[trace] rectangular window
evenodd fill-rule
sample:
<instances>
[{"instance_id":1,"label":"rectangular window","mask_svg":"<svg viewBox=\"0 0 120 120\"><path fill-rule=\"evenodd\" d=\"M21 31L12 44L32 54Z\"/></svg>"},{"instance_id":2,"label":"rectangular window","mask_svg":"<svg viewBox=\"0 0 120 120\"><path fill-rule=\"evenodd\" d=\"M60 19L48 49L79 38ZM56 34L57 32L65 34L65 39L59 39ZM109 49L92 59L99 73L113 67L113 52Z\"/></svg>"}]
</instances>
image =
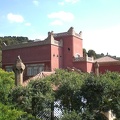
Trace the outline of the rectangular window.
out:
<instances>
[{"instance_id":1,"label":"rectangular window","mask_svg":"<svg viewBox=\"0 0 120 120\"><path fill-rule=\"evenodd\" d=\"M27 69L27 76L32 76L36 75L41 72L44 71L44 64L29 64L31 65L26 65Z\"/></svg>"},{"instance_id":2,"label":"rectangular window","mask_svg":"<svg viewBox=\"0 0 120 120\"><path fill-rule=\"evenodd\" d=\"M27 76L31 76L32 74L32 68L31 67L27 67Z\"/></svg>"},{"instance_id":3,"label":"rectangular window","mask_svg":"<svg viewBox=\"0 0 120 120\"><path fill-rule=\"evenodd\" d=\"M13 67L11 66L5 66L5 70L8 72L12 72L13 71Z\"/></svg>"},{"instance_id":4,"label":"rectangular window","mask_svg":"<svg viewBox=\"0 0 120 120\"><path fill-rule=\"evenodd\" d=\"M39 74L38 73L38 67L36 66L34 67L33 68L33 75Z\"/></svg>"}]
</instances>

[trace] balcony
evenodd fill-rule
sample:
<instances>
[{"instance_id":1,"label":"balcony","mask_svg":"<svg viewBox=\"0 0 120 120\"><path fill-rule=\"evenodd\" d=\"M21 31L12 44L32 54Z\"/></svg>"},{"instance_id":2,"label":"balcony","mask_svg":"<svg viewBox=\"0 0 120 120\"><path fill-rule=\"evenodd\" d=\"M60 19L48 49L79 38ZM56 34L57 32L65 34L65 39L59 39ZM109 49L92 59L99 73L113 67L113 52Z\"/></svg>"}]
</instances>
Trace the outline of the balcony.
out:
<instances>
[{"instance_id":1,"label":"balcony","mask_svg":"<svg viewBox=\"0 0 120 120\"><path fill-rule=\"evenodd\" d=\"M94 58L92 57L84 56L86 57L73 57L73 62L85 61L90 62L94 62Z\"/></svg>"}]
</instances>

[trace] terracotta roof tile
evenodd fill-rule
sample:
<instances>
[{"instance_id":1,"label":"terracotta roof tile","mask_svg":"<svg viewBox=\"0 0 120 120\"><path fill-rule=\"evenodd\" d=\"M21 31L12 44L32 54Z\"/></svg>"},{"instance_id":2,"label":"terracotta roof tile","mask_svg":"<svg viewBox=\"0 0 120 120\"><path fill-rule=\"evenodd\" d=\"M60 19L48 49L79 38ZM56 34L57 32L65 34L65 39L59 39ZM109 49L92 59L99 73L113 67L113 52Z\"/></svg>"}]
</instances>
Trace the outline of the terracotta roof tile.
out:
<instances>
[{"instance_id":1,"label":"terracotta roof tile","mask_svg":"<svg viewBox=\"0 0 120 120\"><path fill-rule=\"evenodd\" d=\"M34 76L29 79L24 81L22 85L25 86L27 86L30 81L39 80L37 79L43 78L47 76L51 76L49 75L56 73L54 72L40 72L40 73Z\"/></svg>"},{"instance_id":2,"label":"terracotta roof tile","mask_svg":"<svg viewBox=\"0 0 120 120\"><path fill-rule=\"evenodd\" d=\"M102 57L94 60L94 61L99 63L102 62L115 62L120 61L116 59L109 56L104 56L106 57Z\"/></svg>"}]
</instances>

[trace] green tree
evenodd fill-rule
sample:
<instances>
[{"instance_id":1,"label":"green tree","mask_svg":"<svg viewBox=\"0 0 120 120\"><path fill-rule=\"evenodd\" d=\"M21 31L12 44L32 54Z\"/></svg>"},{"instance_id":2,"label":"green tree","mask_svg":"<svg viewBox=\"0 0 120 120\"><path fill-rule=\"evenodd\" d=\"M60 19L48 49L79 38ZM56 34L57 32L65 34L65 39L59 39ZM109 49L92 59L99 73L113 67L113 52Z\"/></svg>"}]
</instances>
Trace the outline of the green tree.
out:
<instances>
[{"instance_id":1,"label":"green tree","mask_svg":"<svg viewBox=\"0 0 120 120\"><path fill-rule=\"evenodd\" d=\"M42 115L39 115L45 118L50 117L51 111L51 103L53 103L54 99L54 93L52 89L51 82L49 79L49 77L46 77L46 78L34 81L32 81L29 83L27 87L17 86L19 87L14 88L11 92L9 96L9 98L11 101L13 105L14 103L15 107L20 108L20 109L32 114L32 115L37 116L40 114ZM49 114L44 114L47 113Z\"/></svg>"},{"instance_id":2,"label":"green tree","mask_svg":"<svg viewBox=\"0 0 120 120\"><path fill-rule=\"evenodd\" d=\"M120 74L115 72L110 72L108 71L107 73L103 75L103 78L106 78L108 81L110 85L110 88L108 90L108 94L107 95L108 101L111 111L115 114L117 119L120 119L120 113L119 115L120 111Z\"/></svg>"},{"instance_id":3,"label":"green tree","mask_svg":"<svg viewBox=\"0 0 120 120\"><path fill-rule=\"evenodd\" d=\"M13 109L9 106L5 105L1 103L0 104L0 120L38 120L36 119L31 115L19 110L13 108Z\"/></svg>"},{"instance_id":4,"label":"green tree","mask_svg":"<svg viewBox=\"0 0 120 120\"><path fill-rule=\"evenodd\" d=\"M27 87L17 86L19 87L14 87L16 88L12 89L8 97L9 98L9 102L13 104L14 106L15 107L23 110L24 111L29 112L27 113L32 113L32 109L31 106L32 108L31 101L32 97L31 99L31 93L29 88Z\"/></svg>"},{"instance_id":5,"label":"green tree","mask_svg":"<svg viewBox=\"0 0 120 120\"><path fill-rule=\"evenodd\" d=\"M10 91L14 86L14 74L11 72L7 72L1 69L0 70L0 102L4 103L5 105L7 103L8 99L8 95Z\"/></svg>"},{"instance_id":6,"label":"green tree","mask_svg":"<svg viewBox=\"0 0 120 120\"><path fill-rule=\"evenodd\" d=\"M91 120L95 119L100 120L107 120L106 116L102 113L107 112L110 110L115 114L117 119L119 119L120 107L120 77L118 73L110 72L108 72L104 74L99 76L95 76L94 74L89 74L83 73L79 74L74 72L60 71L58 71L53 77L52 79L57 81L58 79L59 83L58 82L59 86L58 89L56 92L56 99L60 101L60 107L62 111L68 111L68 113L71 113L71 111L75 111L77 114L81 114L83 120Z\"/></svg>"},{"instance_id":7,"label":"green tree","mask_svg":"<svg viewBox=\"0 0 120 120\"><path fill-rule=\"evenodd\" d=\"M83 95L83 102L84 100L83 104L84 103L83 107L84 113L85 111L84 116L88 116L87 115L87 114L85 115L85 114L87 111L91 113L93 116L94 117L101 114L103 116L105 116L100 113L106 109L107 110L109 110L109 106L105 105L107 104L102 104L106 101L103 99L105 99L107 94L106 87L107 85L108 87L107 81L106 83L106 79L101 79L100 77L92 76L94 75L90 76L86 79L85 79L84 83L81 88L80 92L78 91L79 93L77 94L81 94L82 97Z\"/></svg>"},{"instance_id":8,"label":"green tree","mask_svg":"<svg viewBox=\"0 0 120 120\"><path fill-rule=\"evenodd\" d=\"M32 81L29 85L30 89L31 87L32 103L32 109L33 115L36 115L41 114L45 117L47 118L47 117L49 118L51 114L51 105L54 101L54 92L52 88L52 83L50 78L49 76L47 77L46 78L35 81ZM45 112L49 114L44 114ZM43 112L40 112L41 111Z\"/></svg>"},{"instance_id":9,"label":"green tree","mask_svg":"<svg viewBox=\"0 0 120 120\"><path fill-rule=\"evenodd\" d=\"M4 105L0 103L0 120L15 120L22 115L23 112L15 110L16 109L11 110L9 107Z\"/></svg>"},{"instance_id":10,"label":"green tree","mask_svg":"<svg viewBox=\"0 0 120 120\"><path fill-rule=\"evenodd\" d=\"M96 58L96 52L93 50L89 50L88 53L88 57L92 57Z\"/></svg>"},{"instance_id":11,"label":"green tree","mask_svg":"<svg viewBox=\"0 0 120 120\"><path fill-rule=\"evenodd\" d=\"M100 58L106 56L102 53L100 54L96 54L96 58Z\"/></svg>"},{"instance_id":12,"label":"green tree","mask_svg":"<svg viewBox=\"0 0 120 120\"><path fill-rule=\"evenodd\" d=\"M80 95L77 96L76 92L80 89L83 82L83 78L86 76L84 74L80 74L75 72L62 71L62 75L60 72L60 70L58 74L57 72L56 75L54 79L58 80L60 82L59 85L60 83L58 90L56 92L56 99L61 101L61 108L62 106L61 110L62 109L69 111L80 109L81 99L82 99Z\"/></svg>"},{"instance_id":13,"label":"green tree","mask_svg":"<svg viewBox=\"0 0 120 120\"><path fill-rule=\"evenodd\" d=\"M119 114L120 110L120 92L120 87L119 89L120 83L120 78L118 73L110 72L108 72L104 74L97 77L92 75L86 79L85 79L84 83L81 88L81 94L85 100L86 101L84 106L84 110L86 110L93 114L95 118L99 116L104 118L105 119L107 118L102 114L100 113L107 112L110 110L115 114L118 119L120 118Z\"/></svg>"},{"instance_id":14,"label":"green tree","mask_svg":"<svg viewBox=\"0 0 120 120\"><path fill-rule=\"evenodd\" d=\"M109 72L106 73L99 76L95 76L94 74L71 72L70 72L66 70L56 70L56 73L48 77L34 81L30 82L27 87L23 87L21 86L14 88L9 96L10 96L12 103L16 105L16 107L20 108L25 111L30 113L35 116L38 115L43 116L40 118L46 118L50 119L51 105L53 105L54 106L53 102L55 101L59 101L59 105L57 107L62 110L60 111L63 113L61 119L64 120L68 116L69 120L74 119L76 116L76 119L91 120L107 120L107 119L103 113L108 111L110 110L115 114L117 119L120 119L120 78L119 73Z\"/></svg>"},{"instance_id":15,"label":"green tree","mask_svg":"<svg viewBox=\"0 0 120 120\"><path fill-rule=\"evenodd\" d=\"M0 49L0 69L2 66L2 51Z\"/></svg>"},{"instance_id":16,"label":"green tree","mask_svg":"<svg viewBox=\"0 0 120 120\"><path fill-rule=\"evenodd\" d=\"M71 111L73 112L63 114L63 117L60 118L60 120L82 120L82 117L74 111Z\"/></svg>"}]
</instances>

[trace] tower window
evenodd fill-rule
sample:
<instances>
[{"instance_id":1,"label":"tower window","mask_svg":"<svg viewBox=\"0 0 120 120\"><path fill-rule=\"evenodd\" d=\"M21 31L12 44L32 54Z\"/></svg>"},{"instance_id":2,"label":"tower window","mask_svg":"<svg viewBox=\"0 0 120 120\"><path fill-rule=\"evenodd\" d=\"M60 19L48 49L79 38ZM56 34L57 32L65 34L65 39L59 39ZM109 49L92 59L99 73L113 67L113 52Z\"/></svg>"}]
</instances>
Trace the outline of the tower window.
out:
<instances>
[{"instance_id":1,"label":"tower window","mask_svg":"<svg viewBox=\"0 0 120 120\"><path fill-rule=\"evenodd\" d=\"M70 51L70 48L68 48L68 51Z\"/></svg>"}]
</instances>

